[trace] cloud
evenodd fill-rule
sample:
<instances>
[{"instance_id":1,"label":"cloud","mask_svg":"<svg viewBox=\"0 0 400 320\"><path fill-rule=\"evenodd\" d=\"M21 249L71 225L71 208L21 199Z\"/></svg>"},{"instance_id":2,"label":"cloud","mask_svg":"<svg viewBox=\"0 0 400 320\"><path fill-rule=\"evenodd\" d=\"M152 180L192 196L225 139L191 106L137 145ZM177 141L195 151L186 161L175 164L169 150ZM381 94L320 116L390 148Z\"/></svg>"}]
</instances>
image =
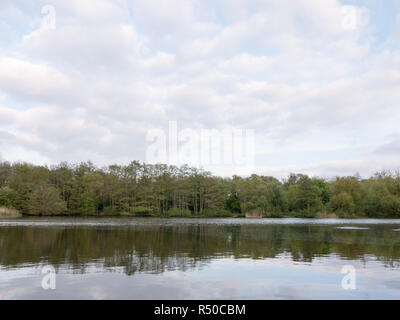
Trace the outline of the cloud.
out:
<instances>
[{"instance_id":1,"label":"cloud","mask_svg":"<svg viewBox=\"0 0 400 320\"><path fill-rule=\"evenodd\" d=\"M395 170L400 170L400 163L396 159L382 160L360 160L331 161L315 163L304 165L277 166L273 167L257 167L257 173L260 174L283 178L287 176L288 172L308 174L310 176L317 176L330 179L337 176L353 176L358 173L363 177L368 177L377 172L388 169Z\"/></svg>"},{"instance_id":2,"label":"cloud","mask_svg":"<svg viewBox=\"0 0 400 320\"><path fill-rule=\"evenodd\" d=\"M394 13L377 21L374 7L329 0L319 3L310 0L228 1L145 1L59 1L53 4L56 14L55 29L44 28L41 8L47 3L3 2L0 6L1 28L0 43L4 44L0 50L0 138L3 159L54 163L62 160L77 161L91 159L101 165L135 159L144 160L148 144L145 139L147 131L158 126L167 130L169 120L177 120L179 128L207 129L239 128L256 130L256 171L279 174L297 169L314 174L333 175L358 171L368 174L385 166L396 167L398 150L393 138L398 132L399 111L400 53L395 41L399 17ZM393 20L393 27L377 41L375 32L384 18ZM218 166L214 173L228 175L234 173L230 167Z\"/></svg>"},{"instance_id":3,"label":"cloud","mask_svg":"<svg viewBox=\"0 0 400 320\"><path fill-rule=\"evenodd\" d=\"M376 148L373 153L376 155L393 156L397 156L397 158L400 154L400 139L397 139Z\"/></svg>"},{"instance_id":4,"label":"cloud","mask_svg":"<svg viewBox=\"0 0 400 320\"><path fill-rule=\"evenodd\" d=\"M0 85L3 92L20 97L28 98L32 99L36 102L50 96L57 96L62 95L69 90L70 84L69 79L62 73L47 66L39 64L35 64L24 60L8 57L0 57Z\"/></svg>"}]
</instances>

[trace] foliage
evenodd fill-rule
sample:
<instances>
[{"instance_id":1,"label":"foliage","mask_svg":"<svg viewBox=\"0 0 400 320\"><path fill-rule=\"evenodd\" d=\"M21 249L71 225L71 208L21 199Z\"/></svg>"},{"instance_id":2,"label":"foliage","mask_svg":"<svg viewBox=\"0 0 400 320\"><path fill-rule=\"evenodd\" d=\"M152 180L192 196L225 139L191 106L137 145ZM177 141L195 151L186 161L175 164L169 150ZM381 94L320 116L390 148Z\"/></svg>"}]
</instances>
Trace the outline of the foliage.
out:
<instances>
[{"instance_id":1,"label":"foliage","mask_svg":"<svg viewBox=\"0 0 400 320\"><path fill-rule=\"evenodd\" d=\"M44 185L40 185L35 188L29 196L28 202L29 214L36 215L58 215L64 213L66 210L66 206L65 202L61 199L58 191L55 187L51 186Z\"/></svg>"},{"instance_id":2,"label":"foliage","mask_svg":"<svg viewBox=\"0 0 400 320\"><path fill-rule=\"evenodd\" d=\"M114 165L99 169L89 161L75 165L64 163L52 167L31 165L26 163L0 163L0 206L16 209L25 215L110 215L175 217L234 216L252 215L266 217L298 216L305 217L314 217L323 212L327 214L334 213L340 216L358 216L364 214L371 217L400 217L400 175L383 171L364 181L359 177L338 177L331 181L320 178L311 178L306 175L291 173L288 178L282 181L270 176L253 175L246 177L219 178L209 172L184 165L180 167L158 164L153 165L133 161L126 166Z\"/></svg>"}]
</instances>

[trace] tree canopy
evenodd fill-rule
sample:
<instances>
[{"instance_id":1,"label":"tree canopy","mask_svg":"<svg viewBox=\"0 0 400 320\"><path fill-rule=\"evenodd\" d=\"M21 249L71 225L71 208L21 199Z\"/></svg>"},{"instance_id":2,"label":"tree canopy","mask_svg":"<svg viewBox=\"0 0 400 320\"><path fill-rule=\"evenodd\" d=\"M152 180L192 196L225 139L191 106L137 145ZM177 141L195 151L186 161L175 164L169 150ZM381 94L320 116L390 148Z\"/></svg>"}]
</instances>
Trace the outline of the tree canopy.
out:
<instances>
[{"instance_id":1,"label":"tree canopy","mask_svg":"<svg viewBox=\"0 0 400 320\"><path fill-rule=\"evenodd\" d=\"M246 177L221 178L213 175L209 172L185 165L180 167L162 164L146 164L134 161L126 165L112 165L98 169L91 161L78 164L61 163L55 166L37 166L24 163L0 163L0 206L14 208L26 215L64 215L83 216L118 215L175 217L184 216L240 216L255 213L259 216L268 217L296 216L307 217L314 217L319 213L333 213L345 217L357 216L376 217L400 217L400 175L387 172L378 173L368 179L361 179L358 175L347 177L339 177L330 180L293 173L281 181L273 177L257 175Z\"/></svg>"}]
</instances>

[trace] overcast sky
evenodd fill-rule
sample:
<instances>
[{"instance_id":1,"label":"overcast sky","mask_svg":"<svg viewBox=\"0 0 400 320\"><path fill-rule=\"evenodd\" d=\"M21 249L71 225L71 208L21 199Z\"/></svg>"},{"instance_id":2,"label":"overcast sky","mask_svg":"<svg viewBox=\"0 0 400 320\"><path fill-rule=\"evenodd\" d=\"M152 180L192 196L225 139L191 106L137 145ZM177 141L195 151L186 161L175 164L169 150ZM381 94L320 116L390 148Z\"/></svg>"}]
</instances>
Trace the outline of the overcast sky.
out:
<instances>
[{"instance_id":1,"label":"overcast sky","mask_svg":"<svg viewBox=\"0 0 400 320\"><path fill-rule=\"evenodd\" d=\"M117 0L64 0L44 1L2 0L0 4L0 156L2 160L15 161L22 160L37 164L53 164L62 161L77 162L90 160L99 165L118 163L125 164L132 160L146 160L146 134L154 127L168 128L168 121L177 120L178 129L191 128L197 130L204 128L220 130L227 128L253 129L255 133L255 173L279 176L294 172L325 176L360 174L366 176L380 169L400 169L400 0L339 1L335 0L256 0L252 1L224 0L153 0L139 1ZM228 175L235 173L228 167L222 166L213 170L215 174Z\"/></svg>"}]
</instances>

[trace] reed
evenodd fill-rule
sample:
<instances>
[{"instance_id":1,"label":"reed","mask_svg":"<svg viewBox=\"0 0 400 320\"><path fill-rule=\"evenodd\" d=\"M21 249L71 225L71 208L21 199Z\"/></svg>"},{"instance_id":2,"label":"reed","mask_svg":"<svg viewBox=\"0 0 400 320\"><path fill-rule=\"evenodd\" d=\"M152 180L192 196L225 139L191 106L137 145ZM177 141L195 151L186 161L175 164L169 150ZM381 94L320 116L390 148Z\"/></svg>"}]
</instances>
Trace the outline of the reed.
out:
<instances>
[{"instance_id":1,"label":"reed","mask_svg":"<svg viewBox=\"0 0 400 320\"><path fill-rule=\"evenodd\" d=\"M22 216L22 215L18 210L10 208L4 207L0 207L0 219L3 218L18 218Z\"/></svg>"}]
</instances>

